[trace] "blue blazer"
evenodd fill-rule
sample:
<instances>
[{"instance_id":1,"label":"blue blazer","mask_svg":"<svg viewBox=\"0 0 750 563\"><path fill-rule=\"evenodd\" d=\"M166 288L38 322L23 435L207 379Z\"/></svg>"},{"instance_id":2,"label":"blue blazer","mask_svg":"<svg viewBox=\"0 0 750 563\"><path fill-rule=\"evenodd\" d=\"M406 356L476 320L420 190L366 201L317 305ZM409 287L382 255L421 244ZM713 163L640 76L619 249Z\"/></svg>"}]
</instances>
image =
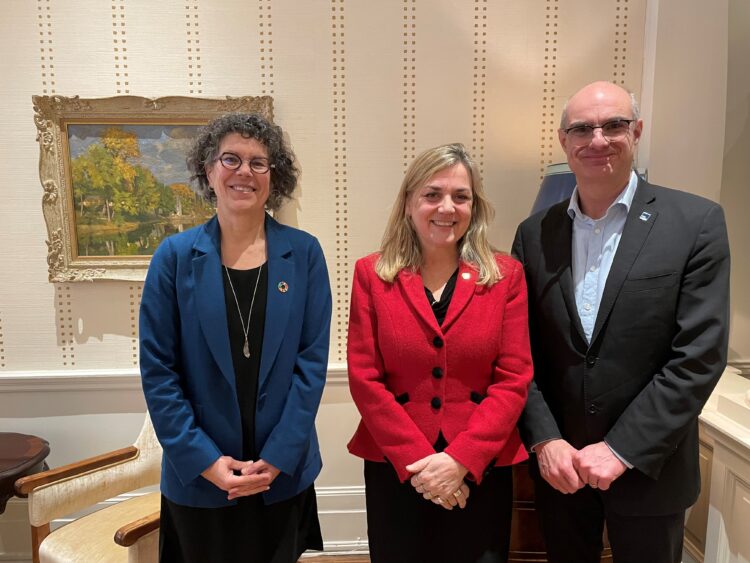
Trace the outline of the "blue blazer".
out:
<instances>
[{"instance_id":1,"label":"blue blazer","mask_svg":"<svg viewBox=\"0 0 750 563\"><path fill-rule=\"evenodd\" d=\"M241 421L224 304L219 224L216 216L204 224L164 240L153 256L144 286L140 311L140 361L143 389L155 430L164 451L161 486L162 494L177 504L199 507L219 507L237 503L199 474L223 454L242 459ZM266 504L288 499L311 485L322 467L314 422L326 379L331 311L331 295L326 263L318 240L305 232L282 225L267 215L265 220L269 288L256 409L255 439L259 456L282 471L263 496ZM279 290L283 281L289 289Z\"/></svg>"}]
</instances>

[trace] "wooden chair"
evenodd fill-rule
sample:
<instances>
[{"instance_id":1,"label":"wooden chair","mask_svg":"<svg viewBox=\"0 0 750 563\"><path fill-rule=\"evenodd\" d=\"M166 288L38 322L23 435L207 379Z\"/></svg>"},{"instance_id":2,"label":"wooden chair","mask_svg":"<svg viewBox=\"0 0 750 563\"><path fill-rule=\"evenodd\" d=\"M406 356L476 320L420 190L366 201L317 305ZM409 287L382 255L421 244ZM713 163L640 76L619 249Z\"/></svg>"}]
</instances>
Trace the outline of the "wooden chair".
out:
<instances>
[{"instance_id":1,"label":"wooden chair","mask_svg":"<svg viewBox=\"0 0 750 563\"><path fill-rule=\"evenodd\" d=\"M160 494L156 492L140 495L92 513L50 532L50 521L76 512L118 495L159 483L162 453L147 412L141 432L132 446L19 479L15 484L17 493L23 496L28 495L28 506L31 528L34 563L91 562L151 562L157 560L160 513Z\"/></svg>"}]
</instances>

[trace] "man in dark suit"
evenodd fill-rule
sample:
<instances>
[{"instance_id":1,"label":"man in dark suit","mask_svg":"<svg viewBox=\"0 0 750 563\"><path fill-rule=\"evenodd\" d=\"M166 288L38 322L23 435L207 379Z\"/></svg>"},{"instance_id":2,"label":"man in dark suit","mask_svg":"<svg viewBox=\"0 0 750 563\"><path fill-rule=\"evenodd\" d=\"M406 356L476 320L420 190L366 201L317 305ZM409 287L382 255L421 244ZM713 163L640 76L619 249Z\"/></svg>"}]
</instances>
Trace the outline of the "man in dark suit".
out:
<instances>
[{"instance_id":1,"label":"man in dark suit","mask_svg":"<svg viewBox=\"0 0 750 563\"><path fill-rule=\"evenodd\" d=\"M681 559L685 510L696 501L700 488L697 417L725 367L728 329L729 253L725 221L720 205L697 196L649 184L633 172L633 159L643 126L634 96L613 83L598 82L587 85L567 101L558 135L577 183L571 199L532 216L520 225L512 248L525 267L529 296L531 338L535 376L519 426L525 442L536 454L529 462L536 486L536 500L550 561L576 563L599 562L605 520L615 561L629 563L678 563Z\"/></svg>"}]
</instances>

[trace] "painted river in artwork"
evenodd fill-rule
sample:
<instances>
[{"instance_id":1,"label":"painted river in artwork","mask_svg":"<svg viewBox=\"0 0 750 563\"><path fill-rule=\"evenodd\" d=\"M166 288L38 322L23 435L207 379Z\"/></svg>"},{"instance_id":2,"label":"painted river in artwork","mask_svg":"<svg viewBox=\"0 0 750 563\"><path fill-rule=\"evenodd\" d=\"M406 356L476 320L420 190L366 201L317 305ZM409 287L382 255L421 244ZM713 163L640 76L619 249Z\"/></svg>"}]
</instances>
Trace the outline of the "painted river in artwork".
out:
<instances>
[{"instance_id":1,"label":"painted river in artwork","mask_svg":"<svg viewBox=\"0 0 750 563\"><path fill-rule=\"evenodd\" d=\"M144 223L120 226L121 230L110 229L102 231L101 228L87 229L85 225L78 227L78 255L90 257L99 256L125 256L152 255L162 240L169 235L181 232L205 221L206 217L201 217L183 222L178 222L166 220L155 221L151 223Z\"/></svg>"}]
</instances>

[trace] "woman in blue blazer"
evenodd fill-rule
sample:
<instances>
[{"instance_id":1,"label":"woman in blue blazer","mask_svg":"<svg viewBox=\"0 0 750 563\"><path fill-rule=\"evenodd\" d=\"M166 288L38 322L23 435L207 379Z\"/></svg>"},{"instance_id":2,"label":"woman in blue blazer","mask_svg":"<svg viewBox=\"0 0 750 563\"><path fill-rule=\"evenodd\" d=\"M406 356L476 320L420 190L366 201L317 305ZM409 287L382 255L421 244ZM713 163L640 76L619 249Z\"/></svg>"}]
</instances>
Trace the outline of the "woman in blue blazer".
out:
<instances>
[{"instance_id":1,"label":"woman in blue blazer","mask_svg":"<svg viewBox=\"0 0 750 563\"><path fill-rule=\"evenodd\" d=\"M332 296L321 246L313 236L278 223L264 211L277 209L295 189L298 171L280 128L257 115L229 114L203 128L187 160L201 195L216 203L217 215L202 225L166 239L154 254L143 291L140 316L141 368L143 387L153 424L163 448L160 561L212 561L295 562L305 549L322 549L313 482L322 467L314 421L324 386L327 364Z\"/></svg>"}]
</instances>

